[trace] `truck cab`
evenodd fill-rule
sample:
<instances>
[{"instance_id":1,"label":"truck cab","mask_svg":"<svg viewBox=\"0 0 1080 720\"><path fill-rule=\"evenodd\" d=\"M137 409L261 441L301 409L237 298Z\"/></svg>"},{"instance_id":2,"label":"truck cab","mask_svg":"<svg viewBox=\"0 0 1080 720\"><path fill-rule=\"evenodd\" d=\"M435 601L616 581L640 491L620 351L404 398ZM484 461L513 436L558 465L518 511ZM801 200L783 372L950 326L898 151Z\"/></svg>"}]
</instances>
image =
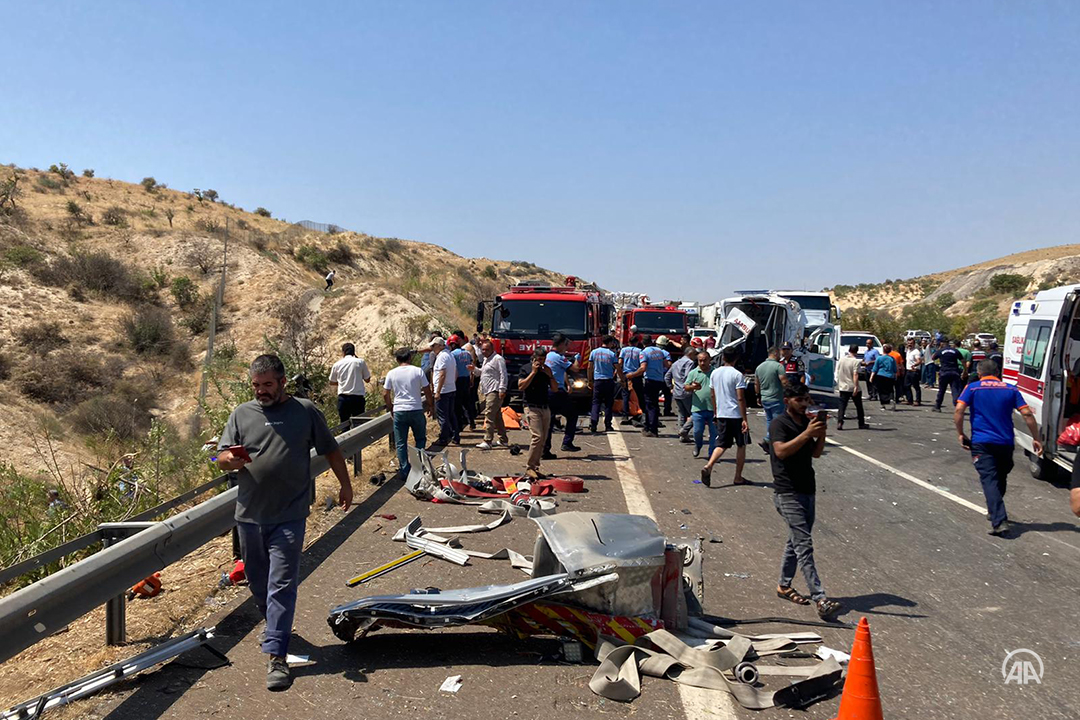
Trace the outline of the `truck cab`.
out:
<instances>
[{"instance_id":1,"label":"truck cab","mask_svg":"<svg viewBox=\"0 0 1080 720\"><path fill-rule=\"evenodd\" d=\"M496 350L506 361L508 376L508 392L512 400L520 397L517 382L521 368L529 363L536 347L550 350L554 333L561 333L570 340L569 352L579 354L581 370L567 375L568 392L581 407L592 400L587 384L587 368L589 353L600 345L611 321L613 307L608 298L594 286L582 284L575 278L568 278L565 286L523 283L513 286L493 300L479 303L477 309L477 328L483 331L490 307L490 322L487 326Z\"/></svg>"},{"instance_id":2,"label":"truck cab","mask_svg":"<svg viewBox=\"0 0 1080 720\"><path fill-rule=\"evenodd\" d=\"M1044 451L1042 459L1034 454L1031 435L1018 413L1013 415L1017 444L1023 448L1028 458L1032 474L1038 478L1049 477L1058 466L1071 471L1076 457L1076 446L1059 446L1055 441L1071 416L1080 412L1080 285L1070 285L1039 292L1034 299L1015 301L1010 309L1003 352L1003 380L1016 386L1033 412L1038 423Z\"/></svg>"},{"instance_id":3,"label":"truck cab","mask_svg":"<svg viewBox=\"0 0 1080 720\"><path fill-rule=\"evenodd\" d=\"M689 344L688 314L686 310L672 305L646 305L637 307L625 307L618 312L616 323L616 336L622 346L629 345L634 335L650 335L655 339L662 335L679 344L679 348L671 345L668 349L673 361L680 357L684 348Z\"/></svg>"}]
</instances>

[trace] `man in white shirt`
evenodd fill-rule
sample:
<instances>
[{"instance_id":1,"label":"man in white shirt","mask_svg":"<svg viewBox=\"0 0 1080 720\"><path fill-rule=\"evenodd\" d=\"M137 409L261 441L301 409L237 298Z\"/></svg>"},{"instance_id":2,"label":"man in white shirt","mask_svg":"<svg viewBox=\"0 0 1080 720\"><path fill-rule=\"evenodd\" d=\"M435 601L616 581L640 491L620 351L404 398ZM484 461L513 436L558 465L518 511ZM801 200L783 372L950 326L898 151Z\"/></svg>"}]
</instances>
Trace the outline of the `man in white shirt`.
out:
<instances>
[{"instance_id":1,"label":"man in white shirt","mask_svg":"<svg viewBox=\"0 0 1080 720\"><path fill-rule=\"evenodd\" d=\"M409 430L412 430L416 447L422 449L426 446L426 428L425 409L429 417L434 415L434 405L431 387L425 374L417 367L412 364L414 351L410 348L400 348L394 352L398 365L387 374L384 384L384 399L387 409L392 415L400 476L403 480L408 475L410 468L407 450L407 438Z\"/></svg>"},{"instance_id":2,"label":"man in white shirt","mask_svg":"<svg viewBox=\"0 0 1080 720\"><path fill-rule=\"evenodd\" d=\"M905 360L904 390L907 405L912 405L914 388L914 406L921 406L921 380L924 360L921 352L913 338L909 338L906 343Z\"/></svg>"},{"instance_id":3,"label":"man in white shirt","mask_svg":"<svg viewBox=\"0 0 1080 720\"><path fill-rule=\"evenodd\" d=\"M366 395L365 382L370 381L372 376L365 361L356 356L354 343L344 343L342 347L343 357L332 366L329 377L330 384L336 386L337 397L337 407L341 424L345 423L352 417L362 415L366 409Z\"/></svg>"},{"instance_id":4,"label":"man in white shirt","mask_svg":"<svg viewBox=\"0 0 1080 720\"><path fill-rule=\"evenodd\" d=\"M436 354L433 366L432 384L437 418L440 424L440 434L433 447L444 447L452 442L460 443L460 429L458 424L455 405L456 399L457 362L453 355L447 350L445 340L440 337L434 337L426 347Z\"/></svg>"},{"instance_id":5,"label":"man in white shirt","mask_svg":"<svg viewBox=\"0 0 1080 720\"><path fill-rule=\"evenodd\" d=\"M839 396L839 406L837 430L843 430L846 410L849 401L853 401L856 409L858 424L859 429L868 429L863 408L859 380L859 370L861 362L857 356L858 345L854 344L849 347L847 355L839 360L836 369L836 385Z\"/></svg>"},{"instance_id":6,"label":"man in white shirt","mask_svg":"<svg viewBox=\"0 0 1080 720\"><path fill-rule=\"evenodd\" d=\"M328 291L332 288L333 284L333 280L337 272L331 269L325 277L326 285L324 292Z\"/></svg>"},{"instance_id":7,"label":"man in white shirt","mask_svg":"<svg viewBox=\"0 0 1080 720\"><path fill-rule=\"evenodd\" d=\"M482 450L508 445L508 438L501 411L508 387L507 369L504 358L495 352L493 344L489 339L481 343L481 352L484 359L479 378L479 392L483 402L485 421L484 439L477 447ZM493 442L497 431L499 438L498 442Z\"/></svg>"},{"instance_id":8,"label":"man in white shirt","mask_svg":"<svg viewBox=\"0 0 1080 720\"><path fill-rule=\"evenodd\" d=\"M736 469L733 485L750 484L741 477L745 460L745 445L748 435L748 425L745 395L746 383L743 373L733 366L739 354L736 348L728 348L723 351L723 365L710 375L710 384L715 409L717 426L720 440L718 445L711 454L707 463L701 471L701 482L707 486L711 486L711 470L725 452L733 443L737 446Z\"/></svg>"}]
</instances>

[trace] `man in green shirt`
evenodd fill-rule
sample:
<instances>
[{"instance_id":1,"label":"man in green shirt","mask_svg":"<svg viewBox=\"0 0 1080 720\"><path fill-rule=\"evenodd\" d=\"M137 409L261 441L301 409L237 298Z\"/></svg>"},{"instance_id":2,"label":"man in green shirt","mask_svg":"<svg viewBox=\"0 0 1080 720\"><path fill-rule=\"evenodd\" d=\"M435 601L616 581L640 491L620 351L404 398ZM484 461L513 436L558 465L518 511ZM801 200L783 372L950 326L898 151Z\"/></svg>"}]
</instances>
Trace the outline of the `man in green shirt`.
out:
<instances>
[{"instance_id":1,"label":"man in green shirt","mask_svg":"<svg viewBox=\"0 0 1080 720\"><path fill-rule=\"evenodd\" d=\"M785 387L788 382L784 367L778 360L779 353L777 347L769 347L767 359L758 366L755 371L755 383L756 391L765 413L766 434L759 444L763 451L769 454L770 443L769 428L773 419L781 415L786 411L783 400Z\"/></svg>"},{"instance_id":2,"label":"man in green shirt","mask_svg":"<svg viewBox=\"0 0 1080 720\"><path fill-rule=\"evenodd\" d=\"M710 456L717 443L717 432L715 420L715 411L709 379L711 374L712 358L707 350L702 349L696 357L697 365L688 373L683 386L685 390L691 392L691 415L695 447L693 455L696 459L700 456L703 440L704 428L709 427L709 450Z\"/></svg>"}]
</instances>

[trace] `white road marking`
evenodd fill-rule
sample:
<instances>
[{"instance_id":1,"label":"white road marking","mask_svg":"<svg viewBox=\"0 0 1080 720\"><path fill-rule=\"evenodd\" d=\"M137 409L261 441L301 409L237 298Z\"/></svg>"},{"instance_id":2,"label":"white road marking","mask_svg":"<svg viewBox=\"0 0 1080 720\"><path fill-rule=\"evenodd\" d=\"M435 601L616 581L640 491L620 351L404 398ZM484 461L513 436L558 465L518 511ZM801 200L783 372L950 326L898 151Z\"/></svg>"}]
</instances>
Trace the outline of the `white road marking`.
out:
<instances>
[{"instance_id":1,"label":"white road marking","mask_svg":"<svg viewBox=\"0 0 1080 720\"><path fill-rule=\"evenodd\" d=\"M982 514L986 513L985 507L980 506L934 485L895 468L870 456L835 441L827 437L826 442L909 481L953 501L958 504Z\"/></svg>"},{"instance_id":2,"label":"white road marking","mask_svg":"<svg viewBox=\"0 0 1080 720\"><path fill-rule=\"evenodd\" d=\"M922 487L926 488L963 506L973 510L983 515L987 512L985 507L976 504L893 467L874 458L835 441L827 437L826 442L903 478ZM1050 534L1035 530L1034 534L1079 552L1079 547Z\"/></svg>"},{"instance_id":3,"label":"white road marking","mask_svg":"<svg viewBox=\"0 0 1080 720\"><path fill-rule=\"evenodd\" d=\"M617 432L608 432L607 437L620 483L629 513L647 516L655 521L656 517L621 433ZM734 702L729 694L677 683L684 713L689 720L709 719L724 720L737 720Z\"/></svg>"}]
</instances>

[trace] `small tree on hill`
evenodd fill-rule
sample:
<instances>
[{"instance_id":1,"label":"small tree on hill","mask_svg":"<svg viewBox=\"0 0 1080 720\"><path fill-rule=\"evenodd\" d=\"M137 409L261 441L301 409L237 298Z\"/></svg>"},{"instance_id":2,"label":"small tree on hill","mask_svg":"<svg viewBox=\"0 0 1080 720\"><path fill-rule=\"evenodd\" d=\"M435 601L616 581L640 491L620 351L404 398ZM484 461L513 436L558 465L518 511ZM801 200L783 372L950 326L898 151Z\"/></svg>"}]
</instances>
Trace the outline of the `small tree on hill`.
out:
<instances>
[{"instance_id":1,"label":"small tree on hill","mask_svg":"<svg viewBox=\"0 0 1080 720\"><path fill-rule=\"evenodd\" d=\"M998 293L1018 294L1022 293L1026 290L1028 283L1028 278L1022 275L1010 273L1001 273L993 275L990 279L989 285L992 290Z\"/></svg>"},{"instance_id":2,"label":"small tree on hill","mask_svg":"<svg viewBox=\"0 0 1080 720\"><path fill-rule=\"evenodd\" d=\"M219 195L217 191L212 189L208 189L203 192L202 196L211 201L212 203L218 201Z\"/></svg>"},{"instance_id":3,"label":"small tree on hill","mask_svg":"<svg viewBox=\"0 0 1080 720\"><path fill-rule=\"evenodd\" d=\"M82 176L86 178L92 178L96 175L94 169L90 168L87 168L82 171Z\"/></svg>"},{"instance_id":4,"label":"small tree on hill","mask_svg":"<svg viewBox=\"0 0 1080 720\"><path fill-rule=\"evenodd\" d=\"M271 216L271 211L263 207L259 207L255 209L254 213L259 216L270 218Z\"/></svg>"},{"instance_id":5,"label":"small tree on hill","mask_svg":"<svg viewBox=\"0 0 1080 720\"><path fill-rule=\"evenodd\" d=\"M148 192L152 193L158 188L158 184L154 177L144 177L140 183L144 188Z\"/></svg>"}]
</instances>

